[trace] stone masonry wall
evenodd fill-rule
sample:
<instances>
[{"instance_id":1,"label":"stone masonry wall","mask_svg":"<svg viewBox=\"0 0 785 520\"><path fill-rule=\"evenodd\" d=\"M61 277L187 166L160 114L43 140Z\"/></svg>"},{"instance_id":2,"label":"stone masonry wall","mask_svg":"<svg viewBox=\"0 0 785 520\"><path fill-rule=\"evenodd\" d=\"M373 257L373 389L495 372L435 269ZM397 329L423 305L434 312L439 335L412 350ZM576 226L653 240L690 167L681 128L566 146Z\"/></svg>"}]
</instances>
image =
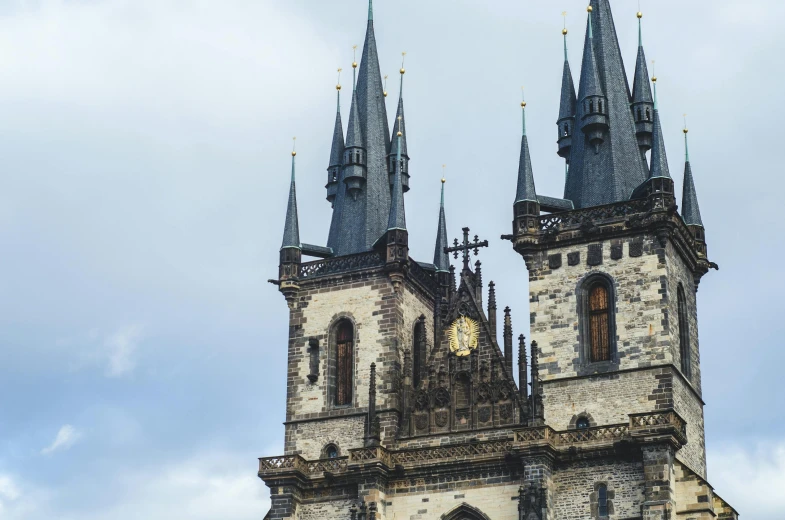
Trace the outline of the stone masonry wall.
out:
<instances>
[{"instance_id":1,"label":"stone masonry wall","mask_svg":"<svg viewBox=\"0 0 785 520\"><path fill-rule=\"evenodd\" d=\"M494 520L518 520L518 490L521 484L517 481L505 484L500 484L489 481L477 480L473 484L454 489L449 483L440 488L423 493L400 494L388 495L385 519L392 520L436 520L465 503L477 508L490 518Z\"/></svg>"},{"instance_id":2,"label":"stone masonry wall","mask_svg":"<svg viewBox=\"0 0 785 520\"><path fill-rule=\"evenodd\" d=\"M700 400L686 381L681 376L676 374L673 378L673 394L674 408L684 419L687 423L687 445L676 453L676 458L682 462L701 477L706 478L707 473L706 462L706 454L703 405Z\"/></svg>"},{"instance_id":3,"label":"stone masonry wall","mask_svg":"<svg viewBox=\"0 0 785 520\"><path fill-rule=\"evenodd\" d=\"M644 497L644 474L642 462L602 461L577 462L554 473L553 478L556 497L554 507L556 519L584 520L598 518L597 511L596 485L603 484L607 485L610 517L620 519L639 518Z\"/></svg>"}]
</instances>

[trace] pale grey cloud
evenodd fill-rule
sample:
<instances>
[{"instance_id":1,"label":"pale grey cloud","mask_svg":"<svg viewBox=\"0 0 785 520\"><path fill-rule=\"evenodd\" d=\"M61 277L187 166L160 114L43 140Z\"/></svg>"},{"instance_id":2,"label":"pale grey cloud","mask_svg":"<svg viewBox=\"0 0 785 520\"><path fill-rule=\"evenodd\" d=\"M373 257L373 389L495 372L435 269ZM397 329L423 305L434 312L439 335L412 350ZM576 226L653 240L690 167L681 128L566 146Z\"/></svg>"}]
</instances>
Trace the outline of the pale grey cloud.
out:
<instances>
[{"instance_id":1,"label":"pale grey cloud","mask_svg":"<svg viewBox=\"0 0 785 520\"><path fill-rule=\"evenodd\" d=\"M143 335L143 327L137 325L125 326L105 339L104 345L107 350L107 364L105 374L109 377L120 377L130 374L136 367L137 362L136 357L136 352Z\"/></svg>"},{"instance_id":2,"label":"pale grey cloud","mask_svg":"<svg viewBox=\"0 0 785 520\"><path fill-rule=\"evenodd\" d=\"M64 451L69 449L82 438L82 433L73 426L68 424L61 427L52 443L41 450L41 455L50 455L58 451Z\"/></svg>"}]
</instances>

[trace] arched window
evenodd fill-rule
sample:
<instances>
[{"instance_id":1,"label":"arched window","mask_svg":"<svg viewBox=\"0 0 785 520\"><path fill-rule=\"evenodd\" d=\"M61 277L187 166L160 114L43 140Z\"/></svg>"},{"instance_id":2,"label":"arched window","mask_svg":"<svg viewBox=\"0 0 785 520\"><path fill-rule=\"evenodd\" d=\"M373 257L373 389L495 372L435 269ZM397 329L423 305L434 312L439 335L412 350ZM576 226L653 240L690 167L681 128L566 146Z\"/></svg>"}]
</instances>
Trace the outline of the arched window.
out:
<instances>
[{"instance_id":1,"label":"arched window","mask_svg":"<svg viewBox=\"0 0 785 520\"><path fill-rule=\"evenodd\" d=\"M677 293L678 303L679 335L681 363L681 369L684 376L691 379L691 357L690 338L688 314L685 293L682 284L679 284Z\"/></svg>"},{"instance_id":2,"label":"arched window","mask_svg":"<svg viewBox=\"0 0 785 520\"><path fill-rule=\"evenodd\" d=\"M598 109L599 113L602 113L603 111L603 105L602 100L598 100Z\"/></svg>"},{"instance_id":3,"label":"arched window","mask_svg":"<svg viewBox=\"0 0 785 520\"><path fill-rule=\"evenodd\" d=\"M611 313L609 289L606 284L598 281L591 286L589 290L589 335L591 358L592 362L611 361Z\"/></svg>"},{"instance_id":4,"label":"arched window","mask_svg":"<svg viewBox=\"0 0 785 520\"><path fill-rule=\"evenodd\" d=\"M608 499L608 492L606 484L601 484L598 488L597 494L598 500L598 515L601 519L609 516Z\"/></svg>"},{"instance_id":5,"label":"arched window","mask_svg":"<svg viewBox=\"0 0 785 520\"><path fill-rule=\"evenodd\" d=\"M421 382L423 378L423 369L427 361L426 358L427 354L425 324L425 320L422 316L415 324L413 332L413 383L415 388L419 388Z\"/></svg>"},{"instance_id":6,"label":"arched window","mask_svg":"<svg viewBox=\"0 0 785 520\"><path fill-rule=\"evenodd\" d=\"M589 428L590 427L590 423L589 419L585 417L580 417L582 418L579 418L576 424L576 429L580 430L584 430Z\"/></svg>"},{"instance_id":7,"label":"arched window","mask_svg":"<svg viewBox=\"0 0 785 520\"><path fill-rule=\"evenodd\" d=\"M352 323L348 320L343 320L338 323L336 332L335 355L336 370L335 387L335 406L342 406L350 405L352 401L354 359L353 361L354 338L354 333Z\"/></svg>"},{"instance_id":8,"label":"arched window","mask_svg":"<svg viewBox=\"0 0 785 520\"><path fill-rule=\"evenodd\" d=\"M361 163L361 156L359 151L357 151L356 154L356 163L359 164Z\"/></svg>"},{"instance_id":9,"label":"arched window","mask_svg":"<svg viewBox=\"0 0 785 520\"><path fill-rule=\"evenodd\" d=\"M651 120L651 113L649 108L647 108L646 111L646 120L649 121Z\"/></svg>"},{"instance_id":10,"label":"arched window","mask_svg":"<svg viewBox=\"0 0 785 520\"><path fill-rule=\"evenodd\" d=\"M331 459L338 458L340 455L338 448L335 444L328 444L323 451L323 458Z\"/></svg>"},{"instance_id":11,"label":"arched window","mask_svg":"<svg viewBox=\"0 0 785 520\"><path fill-rule=\"evenodd\" d=\"M594 105L593 101L590 101L589 104L589 113L593 113L594 111Z\"/></svg>"}]
</instances>

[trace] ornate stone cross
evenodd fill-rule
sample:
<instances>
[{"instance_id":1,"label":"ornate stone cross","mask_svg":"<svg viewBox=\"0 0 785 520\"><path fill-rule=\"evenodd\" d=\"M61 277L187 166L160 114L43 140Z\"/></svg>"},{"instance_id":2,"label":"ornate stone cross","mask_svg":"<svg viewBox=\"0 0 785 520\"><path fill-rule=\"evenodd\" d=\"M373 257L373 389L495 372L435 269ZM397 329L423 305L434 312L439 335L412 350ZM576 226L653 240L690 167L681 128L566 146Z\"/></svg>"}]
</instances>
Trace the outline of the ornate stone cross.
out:
<instances>
[{"instance_id":1,"label":"ornate stone cross","mask_svg":"<svg viewBox=\"0 0 785 520\"><path fill-rule=\"evenodd\" d=\"M479 248L489 247L489 243L487 240L480 242L476 234L474 238L474 242L469 242L469 228L466 226L463 230L463 243L459 244L458 239L454 239L454 247L450 248L445 248L445 253L453 253L456 260L460 251L463 256L464 270L466 271L470 270L469 265L470 252L473 250L476 257L479 253Z\"/></svg>"}]
</instances>

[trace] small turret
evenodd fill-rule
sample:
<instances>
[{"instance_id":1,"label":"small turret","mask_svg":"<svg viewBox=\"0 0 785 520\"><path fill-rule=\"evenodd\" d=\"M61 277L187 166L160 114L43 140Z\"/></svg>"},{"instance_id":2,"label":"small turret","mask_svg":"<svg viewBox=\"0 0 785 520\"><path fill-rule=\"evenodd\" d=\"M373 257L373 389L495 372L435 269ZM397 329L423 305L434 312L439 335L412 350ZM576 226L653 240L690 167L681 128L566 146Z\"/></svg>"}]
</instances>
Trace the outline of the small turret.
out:
<instances>
[{"instance_id":1,"label":"small turret","mask_svg":"<svg viewBox=\"0 0 785 520\"><path fill-rule=\"evenodd\" d=\"M557 122L558 132L558 155L563 158L569 163L570 154L572 146L572 136L574 131L577 99L571 70L568 59L567 46L567 36L568 32L566 24L562 32L564 39L564 65L561 92L561 96L559 118Z\"/></svg>"},{"instance_id":2,"label":"small turret","mask_svg":"<svg viewBox=\"0 0 785 520\"><path fill-rule=\"evenodd\" d=\"M690 230L695 239L699 255L706 257L707 253L705 231L699 208L698 199L691 167L688 144L688 129L685 124L684 132L685 142L685 167L683 187L682 209L682 218Z\"/></svg>"},{"instance_id":3,"label":"small turret","mask_svg":"<svg viewBox=\"0 0 785 520\"><path fill-rule=\"evenodd\" d=\"M632 109L636 127L636 135L641 153L644 154L652 148L653 130L653 115L654 105L645 55L642 42L642 34L641 21L643 14L639 11L637 15L639 22L639 43L632 97Z\"/></svg>"},{"instance_id":4,"label":"small turret","mask_svg":"<svg viewBox=\"0 0 785 520\"><path fill-rule=\"evenodd\" d=\"M531 159L526 131L526 117L525 112L527 104L524 99L521 103L522 113L522 136L520 157L516 198L514 204L514 213L513 234L517 236L537 232L537 217L540 213L540 208L534 182Z\"/></svg>"},{"instance_id":5,"label":"small turret","mask_svg":"<svg viewBox=\"0 0 785 520\"><path fill-rule=\"evenodd\" d=\"M398 148L396 160L398 167L397 166L391 197L391 202L387 228L387 262L388 266L395 265L399 267L404 265L408 260L408 233L406 225L404 198L402 183L401 160L401 143L403 136L401 128L395 133L398 140ZM395 287L398 278L393 277L393 283Z\"/></svg>"},{"instance_id":6,"label":"small turret","mask_svg":"<svg viewBox=\"0 0 785 520\"><path fill-rule=\"evenodd\" d=\"M337 94L337 110L329 165L327 170L328 176L326 188L327 190L327 200L333 205L337 195L341 180L341 172L343 163L344 147L344 140L342 122L340 108L340 94L341 90L340 79L340 74L342 70L338 68L339 80L336 86Z\"/></svg>"},{"instance_id":7,"label":"small turret","mask_svg":"<svg viewBox=\"0 0 785 520\"><path fill-rule=\"evenodd\" d=\"M393 136L390 145L390 152L388 155L388 162L390 185L391 189L393 188L396 166L396 159L400 154L400 162L402 173L402 183L404 192L409 191L409 170L408 166L409 160L406 134L403 99L402 95L403 87L403 80L405 73L404 62L403 60L400 72L401 77L400 82L400 90L399 99L395 123L393 129ZM397 135L400 130L404 134L401 140L397 140ZM406 52L402 53L405 60Z\"/></svg>"},{"instance_id":8,"label":"small turret","mask_svg":"<svg viewBox=\"0 0 785 520\"><path fill-rule=\"evenodd\" d=\"M607 100L603 92L600 80L595 56L592 17L593 7L587 7L588 15L588 43L585 47L584 54L581 83L584 87L583 96L581 100L583 107L583 116L580 122L581 129L588 138L589 142L595 149L595 153L599 152L599 147L605 140L605 136L609 129Z\"/></svg>"},{"instance_id":9,"label":"small turret","mask_svg":"<svg viewBox=\"0 0 785 520\"><path fill-rule=\"evenodd\" d=\"M650 196L658 194L664 194L669 200L668 207L673 203L674 185L673 180L670 175L664 140L659 114L657 98L657 94L656 77L652 80L654 83L654 115L652 141L651 160L649 177L646 182L647 186L647 194Z\"/></svg>"},{"instance_id":10,"label":"small turret","mask_svg":"<svg viewBox=\"0 0 785 520\"><path fill-rule=\"evenodd\" d=\"M364 187L366 182L366 175L367 157L366 150L363 144L364 142L359 110L356 80L356 71L357 63L355 60L352 65L355 71L353 81L354 85L353 94L345 146L343 157L344 178L344 182L349 193L355 200Z\"/></svg>"},{"instance_id":11,"label":"small turret","mask_svg":"<svg viewBox=\"0 0 785 520\"><path fill-rule=\"evenodd\" d=\"M295 169L296 150L292 150L292 168L289 195L282 244L280 251L279 278L279 289L284 295L290 306L293 302L299 288L298 280L302 251L299 232L299 227L296 194Z\"/></svg>"},{"instance_id":12,"label":"small turret","mask_svg":"<svg viewBox=\"0 0 785 520\"><path fill-rule=\"evenodd\" d=\"M437 234L435 243L434 258L433 262L436 267L436 277L440 287L443 298L447 298L449 292L450 280L450 264L449 255L444 250L449 247L447 232L445 211L445 187L446 179L442 176L441 183L441 199L437 229Z\"/></svg>"}]
</instances>

